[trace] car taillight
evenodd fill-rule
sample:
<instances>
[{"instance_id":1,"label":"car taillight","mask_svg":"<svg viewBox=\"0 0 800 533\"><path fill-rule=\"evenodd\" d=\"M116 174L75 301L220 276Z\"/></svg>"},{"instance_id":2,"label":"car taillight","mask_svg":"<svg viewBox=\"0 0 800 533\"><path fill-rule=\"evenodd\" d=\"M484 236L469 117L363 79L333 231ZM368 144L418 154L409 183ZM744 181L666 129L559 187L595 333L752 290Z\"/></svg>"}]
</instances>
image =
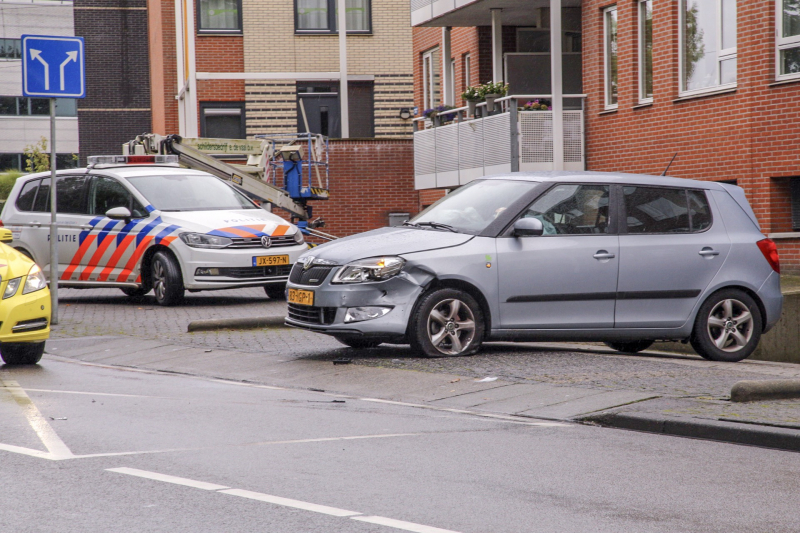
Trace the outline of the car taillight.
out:
<instances>
[{"instance_id":1,"label":"car taillight","mask_svg":"<svg viewBox=\"0 0 800 533\"><path fill-rule=\"evenodd\" d=\"M776 273L780 273L780 264L778 251L775 242L770 239L764 239L757 242L757 245L767 261Z\"/></svg>"}]
</instances>

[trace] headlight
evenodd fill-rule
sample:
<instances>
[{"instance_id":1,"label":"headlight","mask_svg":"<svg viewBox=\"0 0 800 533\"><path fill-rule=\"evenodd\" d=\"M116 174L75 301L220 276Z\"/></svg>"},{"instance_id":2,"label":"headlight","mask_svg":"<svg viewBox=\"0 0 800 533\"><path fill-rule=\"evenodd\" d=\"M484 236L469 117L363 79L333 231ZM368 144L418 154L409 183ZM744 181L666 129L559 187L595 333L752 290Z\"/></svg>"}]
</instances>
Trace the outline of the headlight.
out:
<instances>
[{"instance_id":1,"label":"headlight","mask_svg":"<svg viewBox=\"0 0 800 533\"><path fill-rule=\"evenodd\" d=\"M402 269L405 261L402 258L394 256L387 256L364 259L347 264L339 270L333 280L333 283L358 283L370 281L382 281L390 278L398 274Z\"/></svg>"},{"instance_id":2,"label":"headlight","mask_svg":"<svg viewBox=\"0 0 800 533\"><path fill-rule=\"evenodd\" d=\"M298 228L298 230L294 235L294 240L296 244L303 244L305 241L304 236L300 230Z\"/></svg>"},{"instance_id":3,"label":"headlight","mask_svg":"<svg viewBox=\"0 0 800 533\"><path fill-rule=\"evenodd\" d=\"M40 290L46 287L46 279L40 268L34 264L31 268L27 276L23 290L23 294L26 294Z\"/></svg>"},{"instance_id":4,"label":"headlight","mask_svg":"<svg viewBox=\"0 0 800 533\"><path fill-rule=\"evenodd\" d=\"M225 248L233 243L231 238L211 235L198 233L183 233L179 235L181 239L188 246L196 248Z\"/></svg>"},{"instance_id":5,"label":"headlight","mask_svg":"<svg viewBox=\"0 0 800 533\"><path fill-rule=\"evenodd\" d=\"M15 295L21 282L22 278L18 277L10 280L9 281L5 290L2 298L5 299Z\"/></svg>"}]
</instances>

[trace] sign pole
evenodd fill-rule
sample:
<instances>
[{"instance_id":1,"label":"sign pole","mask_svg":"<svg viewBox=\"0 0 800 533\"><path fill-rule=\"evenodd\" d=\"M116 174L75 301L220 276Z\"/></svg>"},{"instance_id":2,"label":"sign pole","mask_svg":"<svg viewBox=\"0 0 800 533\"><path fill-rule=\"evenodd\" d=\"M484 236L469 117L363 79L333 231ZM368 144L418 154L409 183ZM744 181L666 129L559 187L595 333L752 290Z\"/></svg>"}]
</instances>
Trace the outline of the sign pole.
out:
<instances>
[{"instance_id":1,"label":"sign pole","mask_svg":"<svg viewBox=\"0 0 800 533\"><path fill-rule=\"evenodd\" d=\"M50 197L51 216L50 233L50 273L51 311L51 325L58 325L58 283L59 277L58 266L59 262L58 257L58 237L56 213L57 203L56 168L56 98L50 98L50 145L51 149L50 160L51 174Z\"/></svg>"}]
</instances>

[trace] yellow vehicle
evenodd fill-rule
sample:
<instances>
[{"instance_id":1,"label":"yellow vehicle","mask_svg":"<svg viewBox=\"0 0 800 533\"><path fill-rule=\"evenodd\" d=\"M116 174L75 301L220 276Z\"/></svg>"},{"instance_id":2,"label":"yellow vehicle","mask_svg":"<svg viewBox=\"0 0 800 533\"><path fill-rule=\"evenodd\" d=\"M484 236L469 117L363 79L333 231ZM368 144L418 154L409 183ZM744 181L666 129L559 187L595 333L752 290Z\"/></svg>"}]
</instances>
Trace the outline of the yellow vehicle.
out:
<instances>
[{"instance_id":1,"label":"yellow vehicle","mask_svg":"<svg viewBox=\"0 0 800 533\"><path fill-rule=\"evenodd\" d=\"M0 298L0 356L5 363L15 365L38 363L44 352L45 342L50 336L51 301L44 273L30 258L5 244L13 241L12 231L0 227Z\"/></svg>"}]
</instances>

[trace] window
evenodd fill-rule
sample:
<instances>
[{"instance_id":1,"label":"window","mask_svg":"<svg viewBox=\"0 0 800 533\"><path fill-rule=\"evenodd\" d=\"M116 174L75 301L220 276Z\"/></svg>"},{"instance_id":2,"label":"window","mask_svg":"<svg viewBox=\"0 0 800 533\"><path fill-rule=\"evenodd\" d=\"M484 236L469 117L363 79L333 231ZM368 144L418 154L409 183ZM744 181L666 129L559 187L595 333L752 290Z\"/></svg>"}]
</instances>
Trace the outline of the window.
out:
<instances>
[{"instance_id":1,"label":"window","mask_svg":"<svg viewBox=\"0 0 800 533\"><path fill-rule=\"evenodd\" d=\"M21 60L21 39L16 39L0 38L0 60L4 59L7 60Z\"/></svg>"},{"instance_id":2,"label":"window","mask_svg":"<svg viewBox=\"0 0 800 533\"><path fill-rule=\"evenodd\" d=\"M777 57L778 65L776 70L778 79L786 79L800 76L800 0L777 0L778 13L776 18L777 24Z\"/></svg>"},{"instance_id":3,"label":"window","mask_svg":"<svg viewBox=\"0 0 800 533\"><path fill-rule=\"evenodd\" d=\"M737 25L736 0L681 0L681 93L702 92L719 88L735 87L737 76Z\"/></svg>"},{"instance_id":4,"label":"window","mask_svg":"<svg viewBox=\"0 0 800 533\"><path fill-rule=\"evenodd\" d=\"M198 32L203 33L241 33L242 29L241 8L241 0L197 0L197 14Z\"/></svg>"},{"instance_id":5,"label":"window","mask_svg":"<svg viewBox=\"0 0 800 533\"><path fill-rule=\"evenodd\" d=\"M468 53L463 56L463 88L464 90L471 85L471 57L469 53Z\"/></svg>"},{"instance_id":6,"label":"window","mask_svg":"<svg viewBox=\"0 0 800 533\"><path fill-rule=\"evenodd\" d=\"M84 202L85 198L85 176L68 176L62 177L60 176L56 178L57 212L65 214L85 214Z\"/></svg>"},{"instance_id":7,"label":"window","mask_svg":"<svg viewBox=\"0 0 800 533\"><path fill-rule=\"evenodd\" d=\"M218 138L241 139L246 138L245 116L244 103L234 102L203 102L200 104L201 116L200 120L202 137Z\"/></svg>"},{"instance_id":8,"label":"window","mask_svg":"<svg viewBox=\"0 0 800 533\"><path fill-rule=\"evenodd\" d=\"M429 109L438 105L439 98L440 82L439 49L435 48L424 53L422 58L423 72L423 109Z\"/></svg>"},{"instance_id":9,"label":"window","mask_svg":"<svg viewBox=\"0 0 800 533\"><path fill-rule=\"evenodd\" d=\"M638 17L639 27L638 33L639 51L639 103L645 103L652 102L653 96L653 57L652 53L653 41L652 16L652 0L640 0Z\"/></svg>"},{"instance_id":10,"label":"window","mask_svg":"<svg viewBox=\"0 0 800 533\"><path fill-rule=\"evenodd\" d=\"M709 227L712 223L710 208L704 191L650 187L636 187L631 186L623 188L628 234L679 233L701 232Z\"/></svg>"},{"instance_id":11,"label":"window","mask_svg":"<svg viewBox=\"0 0 800 533\"><path fill-rule=\"evenodd\" d=\"M447 88L448 100L449 105L455 104L455 84L456 62L454 58L451 58L449 62L449 84Z\"/></svg>"},{"instance_id":12,"label":"window","mask_svg":"<svg viewBox=\"0 0 800 533\"><path fill-rule=\"evenodd\" d=\"M32 211L33 204L39 184L40 179L34 179L24 184L18 196L15 204L18 210L23 211Z\"/></svg>"},{"instance_id":13,"label":"window","mask_svg":"<svg viewBox=\"0 0 800 533\"><path fill-rule=\"evenodd\" d=\"M88 206L88 211L90 215L104 215L109 210L116 207L123 207L128 208L134 218L145 218L148 216L146 211L141 205L123 185L117 181L113 179L105 177L93 177L90 188Z\"/></svg>"},{"instance_id":14,"label":"window","mask_svg":"<svg viewBox=\"0 0 800 533\"><path fill-rule=\"evenodd\" d=\"M792 231L800 231L800 178L789 178L790 188L791 211L792 223Z\"/></svg>"},{"instance_id":15,"label":"window","mask_svg":"<svg viewBox=\"0 0 800 533\"><path fill-rule=\"evenodd\" d=\"M561 184L555 186L538 199L523 213L522 218L536 218L543 222L544 229L543 235L564 235L603 234L608 233L609 217L609 187L600 185Z\"/></svg>"},{"instance_id":16,"label":"window","mask_svg":"<svg viewBox=\"0 0 800 533\"><path fill-rule=\"evenodd\" d=\"M618 85L617 42L617 11L616 6L605 9L603 13L604 19L604 65L605 109L616 109L618 105Z\"/></svg>"},{"instance_id":17,"label":"window","mask_svg":"<svg viewBox=\"0 0 800 533\"><path fill-rule=\"evenodd\" d=\"M338 0L295 0L295 30L299 33L336 33L338 29L338 23L337 10ZM347 33L371 33L371 0L345 0Z\"/></svg>"},{"instance_id":18,"label":"window","mask_svg":"<svg viewBox=\"0 0 800 533\"><path fill-rule=\"evenodd\" d=\"M0 116L17 116L40 115L49 115L50 111L49 106L49 99L29 98L9 96L0 96ZM75 99L56 99L56 116L77 116L77 104Z\"/></svg>"}]
</instances>

